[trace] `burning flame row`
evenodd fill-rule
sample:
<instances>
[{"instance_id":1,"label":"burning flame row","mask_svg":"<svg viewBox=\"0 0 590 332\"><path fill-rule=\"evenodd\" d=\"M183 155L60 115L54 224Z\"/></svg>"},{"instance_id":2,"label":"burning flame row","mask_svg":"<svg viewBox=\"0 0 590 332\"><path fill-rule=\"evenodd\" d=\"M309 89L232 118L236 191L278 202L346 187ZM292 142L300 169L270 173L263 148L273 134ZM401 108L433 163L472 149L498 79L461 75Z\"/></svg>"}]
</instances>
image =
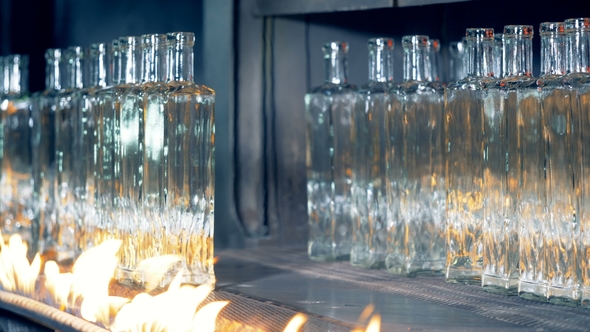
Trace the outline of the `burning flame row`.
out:
<instances>
[{"instance_id":1,"label":"burning flame row","mask_svg":"<svg viewBox=\"0 0 590 332\"><path fill-rule=\"evenodd\" d=\"M230 302L226 301L216 301L200 306L211 292L210 286L181 285L182 273L177 274L166 291L154 296L144 292L130 299L118 296L109 296L109 286L117 266L117 254L122 244L122 240L107 240L83 253L73 265L72 272L61 273L56 261L46 261L41 276L42 262L38 253L30 264L27 258L27 245L18 234L10 236L8 244L0 240L0 287L4 290L34 299L114 331L215 331L221 328L216 316ZM358 326L369 320L366 331L375 332L380 330L380 316L373 313L374 307L370 304L359 317ZM308 320L304 314L296 314L283 330L289 332L299 331ZM230 322L222 330L238 331L243 330ZM154 266L167 264L153 261ZM353 332L364 331L356 328ZM165 256L159 260L167 260ZM146 289L147 293L153 289Z\"/></svg>"}]
</instances>

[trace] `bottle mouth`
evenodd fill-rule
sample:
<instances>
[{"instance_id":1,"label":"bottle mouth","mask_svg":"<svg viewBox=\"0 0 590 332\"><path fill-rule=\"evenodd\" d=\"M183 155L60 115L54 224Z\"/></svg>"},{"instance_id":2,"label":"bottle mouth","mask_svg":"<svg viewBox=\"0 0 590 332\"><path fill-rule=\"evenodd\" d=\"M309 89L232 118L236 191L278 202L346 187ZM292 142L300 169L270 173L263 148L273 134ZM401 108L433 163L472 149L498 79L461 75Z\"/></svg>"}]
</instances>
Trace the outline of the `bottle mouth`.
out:
<instances>
[{"instance_id":1,"label":"bottle mouth","mask_svg":"<svg viewBox=\"0 0 590 332\"><path fill-rule=\"evenodd\" d=\"M166 45L167 41L167 36L164 34L146 34L141 36L141 43L142 47L156 46L156 47L160 45Z\"/></svg>"},{"instance_id":2,"label":"bottle mouth","mask_svg":"<svg viewBox=\"0 0 590 332\"><path fill-rule=\"evenodd\" d=\"M120 50L121 49L135 47L139 46L141 43L141 38L137 36L124 36L126 37L121 37L118 42Z\"/></svg>"},{"instance_id":3,"label":"bottle mouth","mask_svg":"<svg viewBox=\"0 0 590 332\"><path fill-rule=\"evenodd\" d=\"M441 44L439 39L430 39L429 41L429 45L435 53L440 51Z\"/></svg>"},{"instance_id":4,"label":"bottle mouth","mask_svg":"<svg viewBox=\"0 0 590 332\"><path fill-rule=\"evenodd\" d=\"M348 51L348 43L344 41L345 42L337 41L332 41L334 42L329 42L323 45L323 51L328 54L333 52L336 51Z\"/></svg>"},{"instance_id":5,"label":"bottle mouth","mask_svg":"<svg viewBox=\"0 0 590 332\"><path fill-rule=\"evenodd\" d=\"M564 22L542 22L544 23L540 23L539 30L540 35L544 36L549 35L564 35L566 31L565 24Z\"/></svg>"},{"instance_id":6,"label":"bottle mouth","mask_svg":"<svg viewBox=\"0 0 590 332\"><path fill-rule=\"evenodd\" d=\"M475 40L475 41L484 40L493 40L494 36L494 29L492 28L469 28L465 30L467 31L465 36L466 40L470 41Z\"/></svg>"},{"instance_id":7,"label":"bottle mouth","mask_svg":"<svg viewBox=\"0 0 590 332\"><path fill-rule=\"evenodd\" d=\"M566 32L570 33L573 32L590 32L590 18L572 18L564 21L565 25Z\"/></svg>"},{"instance_id":8,"label":"bottle mouth","mask_svg":"<svg viewBox=\"0 0 590 332\"><path fill-rule=\"evenodd\" d=\"M107 44L105 43L92 43L90 47L91 56L98 55L103 55L107 53Z\"/></svg>"},{"instance_id":9,"label":"bottle mouth","mask_svg":"<svg viewBox=\"0 0 590 332\"><path fill-rule=\"evenodd\" d=\"M54 49L49 48L51 49L47 49L45 53L45 59L48 61L60 60L62 55L62 50L57 48L52 48Z\"/></svg>"},{"instance_id":10,"label":"bottle mouth","mask_svg":"<svg viewBox=\"0 0 590 332\"><path fill-rule=\"evenodd\" d=\"M455 41L457 42L453 42L449 43L449 52L452 54L463 54L464 52L464 43L461 41Z\"/></svg>"},{"instance_id":11,"label":"bottle mouth","mask_svg":"<svg viewBox=\"0 0 590 332\"><path fill-rule=\"evenodd\" d=\"M195 40L194 33L190 32L172 32L166 34L167 41L168 45L184 45L193 46Z\"/></svg>"},{"instance_id":12,"label":"bottle mouth","mask_svg":"<svg viewBox=\"0 0 590 332\"><path fill-rule=\"evenodd\" d=\"M385 48L393 50L394 48L394 43L393 39L389 38L372 38L368 40L368 45L369 49L378 48L385 49Z\"/></svg>"},{"instance_id":13,"label":"bottle mouth","mask_svg":"<svg viewBox=\"0 0 590 332\"><path fill-rule=\"evenodd\" d=\"M402 37L402 44L404 49L408 49L427 48L430 46L430 41L428 36L422 35L407 35Z\"/></svg>"},{"instance_id":14,"label":"bottle mouth","mask_svg":"<svg viewBox=\"0 0 590 332\"><path fill-rule=\"evenodd\" d=\"M529 25L508 25L504 27L504 38L523 37L527 37L532 38L534 33L533 26Z\"/></svg>"}]
</instances>

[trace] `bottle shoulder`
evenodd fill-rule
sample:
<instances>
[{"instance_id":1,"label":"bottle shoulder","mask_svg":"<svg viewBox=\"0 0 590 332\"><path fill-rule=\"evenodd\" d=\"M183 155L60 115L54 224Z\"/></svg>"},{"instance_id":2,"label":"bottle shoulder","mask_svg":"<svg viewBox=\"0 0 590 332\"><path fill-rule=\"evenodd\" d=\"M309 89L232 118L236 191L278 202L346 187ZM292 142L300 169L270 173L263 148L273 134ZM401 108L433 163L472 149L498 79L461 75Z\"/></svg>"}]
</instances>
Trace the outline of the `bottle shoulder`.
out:
<instances>
[{"instance_id":1,"label":"bottle shoulder","mask_svg":"<svg viewBox=\"0 0 590 332\"><path fill-rule=\"evenodd\" d=\"M330 95L343 94L347 94L356 92L358 90L356 86L348 84L349 83L337 84L327 82L320 86L311 89L307 94L318 94L330 96Z\"/></svg>"},{"instance_id":2,"label":"bottle shoulder","mask_svg":"<svg viewBox=\"0 0 590 332\"><path fill-rule=\"evenodd\" d=\"M367 95L375 93L386 93L391 91L393 87L393 83L391 82L370 82L362 86L357 90L359 94L365 94Z\"/></svg>"},{"instance_id":3,"label":"bottle shoulder","mask_svg":"<svg viewBox=\"0 0 590 332\"><path fill-rule=\"evenodd\" d=\"M171 82L167 83L170 89L170 93L174 95L181 94L185 94L205 96L215 97L215 91L211 88L207 86L194 83L195 82L186 82L181 81L177 82Z\"/></svg>"},{"instance_id":4,"label":"bottle shoulder","mask_svg":"<svg viewBox=\"0 0 590 332\"><path fill-rule=\"evenodd\" d=\"M393 88L393 92L400 95L419 94L444 94L444 86L440 83L436 82L422 81L407 81L398 85Z\"/></svg>"},{"instance_id":5,"label":"bottle shoulder","mask_svg":"<svg viewBox=\"0 0 590 332\"><path fill-rule=\"evenodd\" d=\"M447 86L447 91L453 92L456 91L474 91L481 90L485 89L487 85L491 84L498 79L491 77L468 77L457 81L450 82Z\"/></svg>"}]
</instances>

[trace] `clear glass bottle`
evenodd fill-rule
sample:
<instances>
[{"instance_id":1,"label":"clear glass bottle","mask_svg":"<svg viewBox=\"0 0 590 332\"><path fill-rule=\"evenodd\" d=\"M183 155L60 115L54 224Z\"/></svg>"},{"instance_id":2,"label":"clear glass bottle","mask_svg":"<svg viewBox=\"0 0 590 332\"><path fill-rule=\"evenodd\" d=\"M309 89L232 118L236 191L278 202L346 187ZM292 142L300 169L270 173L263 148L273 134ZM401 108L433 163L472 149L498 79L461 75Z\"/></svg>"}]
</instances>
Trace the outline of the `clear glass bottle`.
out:
<instances>
[{"instance_id":1,"label":"clear glass bottle","mask_svg":"<svg viewBox=\"0 0 590 332\"><path fill-rule=\"evenodd\" d=\"M499 79L503 77L503 61L504 41L504 37L502 33L496 33L494 36L494 47L493 51L494 63L494 77Z\"/></svg>"},{"instance_id":2,"label":"clear glass bottle","mask_svg":"<svg viewBox=\"0 0 590 332\"><path fill-rule=\"evenodd\" d=\"M305 101L307 128L306 132L307 146L307 196L309 225L308 254L311 259L321 261L344 260L350 259L353 223L351 190L353 177L352 170L353 164L354 134L353 112L356 88L348 83L347 72L347 60L348 42L330 42L323 46L326 75L324 84L309 91L305 97Z\"/></svg>"},{"instance_id":3,"label":"clear glass bottle","mask_svg":"<svg viewBox=\"0 0 590 332\"><path fill-rule=\"evenodd\" d=\"M81 90L76 95L79 119L78 124L80 127L81 145L80 149L81 153L79 158L80 168L80 181L81 185L78 191L78 196L77 200L84 230L80 245L83 250L95 244L94 239L94 229L97 224L96 199L96 166L97 160L96 156L98 151L96 130L100 124L100 119L98 115L99 100L98 95L100 91L106 88L110 80L110 74L108 70L109 62L108 55L110 46L104 43L96 43L91 45L89 57L88 61L89 71L88 87Z\"/></svg>"},{"instance_id":4,"label":"clear glass bottle","mask_svg":"<svg viewBox=\"0 0 590 332\"><path fill-rule=\"evenodd\" d=\"M519 104L518 115L521 151L521 187L519 201L519 213L518 217L520 225L519 237L520 249L520 273L518 291L520 296L528 299L540 301L547 301L547 243L545 238L548 231L549 217L547 210L547 185L538 185L545 182L545 161L548 145L546 145L543 112L541 103L543 95L549 93L556 87L563 89L564 85L563 76L566 70L565 55L565 35L564 22L547 22L540 24L541 48L541 75L534 86L519 90L517 94Z\"/></svg>"},{"instance_id":5,"label":"clear glass bottle","mask_svg":"<svg viewBox=\"0 0 590 332\"><path fill-rule=\"evenodd\" d=\"M1 129L0 138L1 166L0 189L0 215L2 219L1 230L6 243L9 236L17 233L28 243L30 259L34 256L38 238L39 224L34 215L32 169L30 100L28 93L28 55L9 55L4 57L5 78L4 87L5 93L0 101Z\"/></svg>"},{"instance_id":6,"label":"clear glass bottle","mask_svg":"<svg viewBox=\"0 0 590 332\"><path fill-rule=\"evenodd\" d=\"M122 37L112 41L112 77L113 81L112 86L98 92L98 107L97 118L101 120L97 122L97 157L96 168L97 180L96 187L97 226L94 231L93 239L94 243L99 243L106 239L116 237L116 223L119 218L118 202L120 190L120 164L116 160L119 154L120 138L120 111L118 111L121 96L124 91L133 85L139 83L140 59L139 37Z\"/></svg>"},{"instance_id":7,"label":"clear glass bottle","mask_svg":"<svg viewBox=\"0 0 590 332\"><path fill-rule=\"evenodd\" d=\"M428 55L432 44L426 36L403 36L402 41L404 52L404 83L398 86L394 97L402 108L402 166L403 176L400 193L400 220L391 227L388 235L390 239L386 264L389 271L396 274L410 275L423 274L442 274L445 266L446 253L445 238L445 189L443 173L443 126L444 86L431 80L431 72L428 62L433 60Z\"/></svg>"},{"instance_id":8,"label":"clear glass bottle","mask_svg":"<svg viewBox=\"0 0 590 332\"><path fill-rule=\"evenodd\" d=\"M33 178L35 201L35 217L40 223L39 235L39 246L35 249L46 259L54 259L57 248L57 223L55 207L55 176L56 168L55 159L56 155L55 146L55 118L57 103L57 96L62 87L61 83L62 77L62 49L49 49L45 52L46 68L46 85L45 90L34 94L31 99L32 135L31 133Z\"/></svg>"},{"instance_id":9,"label":"clear glass bottle","mask_svg":"<svg viewBox=\"0 0 590 332\"><path fill-rule=\"evenodd\" d=\"M589 151L590 131L590 18L566 19L567 38L570 49L569 73L566 77L572 88L573 115L579 117L580 128L576 142L576 155L579 159L575 163L581 167L575 169L581 173L577 174L579 217L581 239L576 263L580 277L581 291L580 301L582 306L590 307L590 202L590 182L587 175L590 170L590 155Z\"/></svg>"},{"instance_id":10,"label":"clear glass bottle","mask_svg":"<svg viewBox=\"0 0 590 332\"><path fill-rule=\"evenodd\" d=\"M167 33L169 56L170 82L166 85L171 88L165 104L166 122L165 136L168 140L167 183L167 195L166 210L168 217L164 222L167 232L164 243L164 254L175 254L181 256L184 271L183 282L195 284L204 284L214 287L215 281L213 262L214 233L215 159L215 91L208 87L193 83L194 43L194 34L185 32ZM159 87L153 87L147 97L149 108L157 99ZM143 162L148 166L148 159ZM145 199L152 199L147 194ZM146 150L146 158L150 156ZM146 143L146 147L153 146Z\"/></svg>"},{"instance_id":11,"label":"clear glass bottle","mask_svg":"<svg viewBox=\"0 0 590 332\"><path fill-rule=\"evenodd\" d=\"M447 264L446 281L480 284L483 265L483 185L483 117L484 108L482 96L485 86L493 80L493 29L485 28L475 28L466 30L467 78L451 83L447 86L445 102L445 171L447 222Z\"/></svg>"},{"instance_id":12,"label":"clear glass bottle","mask_svg":"<svg viewBox=\"0 0 590 332\"><path fill-rule=\"evenodd\" d=\"M157 114L153 114L146 102L148 95L147 90L157 84L163 84L166 79L166 36L161 34L141 35L141 43L134 47L141 47L141 74L140 83L133 86L124 91L121 97L120 120L120 151L116 163L120 164L121 173L120 200L120 219L117 223L120 237L123 241L118 270L118 279L128 279L140 284L144 282L147 277L143 275L143 271L138 270L138 264L147 258L161 255L161 233L165 228L161 223L163 215L147 213L143 205L148 192L143 189L151 170L146 168L144 162L145 154L150 148L153 141L158 141L163 152L164 140L162 130L164 118L164 105L156 105L155 110ZM158 191L157 198L165 202L166 196L166 191ZM160 122L152 121L155 115Z\"/></svg>"},{"instance_id":13,"label":"clear glass bottle","mask_svg":"<svg viewBox=\"0 0 590 332\"><path fill-rule=\"evenodd\" d=\"M368 268L383 268L387 251L387 214L388 206L387 202L386 153L386 126L385 117L390 106L390 91L393 80L393 40L388 38L375 38L368 41L369 55L369 83L359 89L354 112L354 118L356 134L355 145L353 191L357 220L354 224L351 257L351 264Z\"/></svg>"},{"instance_id":14,"label":"clear glass bottle","mask_svg":"<svg viewBox=\"0 0 590 332\"><path fill-rule=\"evenodd\" d=\"M78 112L78 93L83 88L84 62L87 56L83 47L73 46L65 49L65 65L63 87L58 96L55 118L56 182L55 187L56 218L57 222L56 228L57 239L52 239L57 242L56 261L65 266L72 263L81 250L81 241L83 237L82 218L79 202L81 189L84 185L81 181L81 168L82 139L80 122L81 118Z\"/></svg>"},{"instance_id":15,"label":"clear glass bottle","mask_svg":"<svg viewBox=\"0 0 590 332\"><path fill-rule=\"evenodd\" d=\"M549 302L567 305L577 305L580 300L580 289L587 252L581 251L584 245L580 242L582 229L580 223L584 224L585 204L583 199L578 202L573 201L577 193L581 197L585 197L584 180L585 176L584 135L587 120L588 104L584 99L585 90L583 82L587 80L588 62L588 19L566 19L565 24L568 53L566 57L568 73L563 83L548 91L543 91L542 99L547 141L547 171L548 205L550 219L546 234L547 252L547 272L548 286L547 295ZM580 262L581 257L585 262Z\"/></svg>"},{"instance_id":16,"label":"clear glass bottle","mask_svg":"<svg viewBox=\"0 0 590 332\"><path fill-rule=\"evenodd\" d=\"M465 44L461 41L457 42L451 42L449 45L449 53L450 57L449 66L449 74L448 81L450 82L459 80L465 78L465 69L466 65L464 62Z\"/></svg>"},{"instance_id":17,"label":"clear glass bottle","mask_svg":"<svg viewBox=\"0 0 590 332\"><path fill-rule=\"evenodd\" d=\"M533 27L526 25L509 25L504 28L503 41L503 79L489 83L482 95L484 110L484 231L483 236L484 268L482 283L485 290L504 294L516 294L518 289L519 267L519 222L518 213L522 164L519 137L519 131L522 121L538 120L539 108L535 103L523 101L519 97L526 97L536 90L536 80L532 78L532 49ZM538 145L536 151L525 151L526 154L539 155ZM525 118L534 115L538 117ZM525 131L523 134L532 134Z\"/></svg>"}]
</instances>

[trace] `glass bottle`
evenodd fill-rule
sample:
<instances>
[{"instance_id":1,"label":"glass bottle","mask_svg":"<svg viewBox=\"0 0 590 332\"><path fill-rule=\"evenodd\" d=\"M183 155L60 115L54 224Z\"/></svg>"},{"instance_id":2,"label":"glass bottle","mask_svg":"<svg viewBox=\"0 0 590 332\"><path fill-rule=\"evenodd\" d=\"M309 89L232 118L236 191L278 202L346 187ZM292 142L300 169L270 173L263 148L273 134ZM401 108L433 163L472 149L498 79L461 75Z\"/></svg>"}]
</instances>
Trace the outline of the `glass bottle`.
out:
<instances>
[{"instance_id":1,"label":"glass bottle","mask_svg":"<svg viewBox=\"0 0 590 332\"><path fill-rule=\"evenodd\" d=\"M98 92L98 107L97 118L101 120L97 122L97 153L96 172L97 176L96 191L96 205L98 213L98 218L92 241L95 243L99 243L106 239L113 238L116 234L115 223L119 217L118 201L120 190L120 164L114 161L119 154L120 130L120 111L117 111L122 93L131 86L139 82L140 58L139 37L122 37L112 41L112 86Z\"/></svg>"},{"instance_id":2,"label":"glass bottle","mask_svg":"<svg viewBox=\"0 0 590 332\"><path fill-rule=\"evenodd\" d=\"M425 62L425 66L430 67L430 74L428 75L430 80L436 82L442 82L441 76L440 63L440 41L437 39L429 39L429 49L430 49L428 57L430 58Z\"/></svg>"},{"instance_id":3,"label":"glass bottle","mask_svg":"<svg viewBox=\"0 0 590 332\"><path fill-rule=\"evenodd\" d=\"M547 301L547 243L545 238L548 231L549 217L547 210L547 185L538 185L545 182L545 157L550 151L545 139L544 121L542 103L542 95L551 94L554 88L564 90L565 58L565 35L564 22L548 22L540 24L541 48L541 74L535 85L519 90L517 94L519 105L518 112L521 158L521 185L518 217L520 225L519 237L520 249L520 274L518 286L518 291L520 296L528 299L540 301Z\"/></svg>"},{"instance_id":4,"label":"glass bottle","mask_svg":"<svg viewBox=\"0 0 590 332\"><path fill-rule=\"evenodd\" d=\"M447 222L447 264L446 279L451 282L481 283L483 263L482 241L483 223L483 114L484 108L482 96L485 85L493 81L493 29L485 28L475 28L466 30L467 78L451 83L447 86L445 102L445 171Z\"/></svg>"},{"instance_id":5,"label":"glass bottle","mask_svg":"<svg viewBox=\"0 0 590 332\"><path fill-rule=\"evenodd\" d=\"M194 43L194 34L185 32L167 33L169 56L170 82L166 85L172 88L168 94L165 111L167 123L164 137L168 137L167 188L168 198L165 208L169 217L164 220L167 232L165 239L165 254L173 254L180 255L184 271L183 281L194 284L206 284L213 287L215 283L213 260L215 174L215 91L208 87L193 83ZM158 86L150 89L148 108L156 99ZM146 150L146 164L149 155Z\"/></svg>"},{"instance_id":6,"label":"glass bottle","mask_svg":"<svg viewBox=\"0 0 590 332\"><path fill-rule=\"evenodd\" d=\"M509 25L504 28L503 40L503 79L489 83L482 94L484 113L484 227L483 234L484 270L482 278L482 284L485 290L505 294L516 294L518 288L519 268L519 230L518 207L521 177L520 178L521 158L519 144L519 123L536 119L525 117L537 115L538 120L538 105L520 99L530 94L530 90L536 91L536 82L532 77L532 49L533 27L526 25ZM533 155L540 153L537 145L537 150L524 152Z\"/></svg>"},{"instance_id":7,"label":"glass bottle","mask_svg":"<svg viewBox=\"0 0 590 332\"><path fill-rule=\"evenodd\" d=\"M123 242L118 271L118 279L128 279L140 284L147 280L138 266L141 261L148 258L161 255L161 233L164 228L161 224L164 215L147 213L143 206L147 193L144 189L149 172L145 166L144 157L152 141L164 142L161 129L163 125L163 105L156 105L157 117L160 121L153 124L153 114L145 103L149 88L157 84L162 84L166 79L166 36L161 34L156 35L152 34L141 36L141 44L135 47L141 47L141 74L140 83L133 86L124 91L121 97L120 120L120 153L117 160L121 167L120 208L121 213L118 228ZM157 198L165 201L166 191L159 191Z\"/></svg>"},{"instance_id":8,"label":"glass bottle","mask_svg":"<svg viewBox=\"0 0 590 332\"><path fill-rule=\"evenodd\" d=\"M465 44L461 41L457 42L451 42L449 45L449 53L450 57L449 66L449 76L448 78L449 82L456 81L465 78L465 68L466 64L464 62Z\"/></svg>"},{"instance_id":9,"label":"glass bottle","mask_svg":"<svg viewBox=\"0 0 590 332\"><path fill-rule=\"evenodd\" d=\"M357 217L357 221L354 225L351 255L351 264L371 268L377 268L384 267L385 257L387 249L387 211L386 146L385 117L390 105L390 97L389 92L393 78L393 40L386 38L376 38L368 40L369 56L369 83L359 89L354 112L356 136L355 145L353 192Z\"/></svg>"},{"instance_id":10,"label":"glass bottle","mask_svg":"<svg viewBox=\"0 0 590 332\"><path fill-rule=\"evenodd\" d=\"M576 155L579 159L575 163L582 167L576 168L580 173L577 177L578 192L579 218L581 239L579 248L577 265L581 276L581 306L590 307L590 258L589 254L590 246L590 180L587 179L587 175L590 170L590 155L588 151L590 142L590 22L590 18L567 19L566 24L567 37L571 55L569 73L567 78L573 88L572 92L573 112L574 116L578 116L580 125L579 135L576 139L577 151Z\"/></svg>"},{"instance_id":11,"label":"glass bottle","mask_svg":"<svg viewBox=\"0 0 590 332\"><path fill-rule=\"evenodd\" d=\"M0 99L2 99L5 93L4 89L5 87L4 79L5 77L4 71L5 65L5 58L2 56L0 56Z\"/></svg>"},{"instance_id":12,"label":"glass bottle","mask_svg":"<svg viewBox=\"0 0 590 332\"><path fill-rule=\"evenodd\" d=\"M544 96L543 104L553 112L553 117L546 120L551 133L549 144L564 143L557 148L570 150L556 152L554 163L557 163L548 179L550 203L549 212L555 214L551 219L548 242L548 288L547 295L550 302L568 305L578 305L583 297L584 306L588 306L588 255L587 249L588 212L586 171L590 162L586 152L590 125L588 113L590 109L590 52L590 18L574 18L565 21L568 70L565 81L570 89L564 88L561 95ZM574 189L567 184L557 183L561 176L571 175L574 170ZM564 135L558 136L558 130L562 122L567 128ZM571 199L570 195L574 192L578 194L576 205ZM571 102L571 114L564 113ZM555 171L555 167L560 167L560 172Z\"/></svg>"},{"instance_id":13,"label":"glass bottle","mask_svg":"<svg viewBox=\"0 0 590 332\"><path fill-rule=\"evenodd\" d=\"M83 237L82 218L79 202L81 189L83 185L81 181L80 156L82 152L82 138L80 130L80 116L78 112L77 97L80 90L84 88L83 82L84 62L87 55L83 47L73 46L65 49L65 67L63 88L57 96L57 104L55 118L56 182L55 191L57 222L56 228L57 239L52 239L57 242L56 261L60 264L69 265L81 251L81 241Z\"/></svg>"},{"instance_id":14,"label":"glass bottle","mask_svg":"<svg viewBox=\"0 0 590 332\"><path fill-rule=\"evenodd\" d=\"M396 274L410 275L423 274L442 274L445 264L446 253L445 238L445 198L443 170L443 125L444 89L441 84L431 81L432 72L427 63L433 59L428 56L432 44L426 36L403 36L402 41L404 52L404 83L398 86L394 97L402 108L401 122L402 138L402 168L403 176L399 198L400 204L400 218L398 222L393 222L387 235L390 239L386 264L389 271Z\"/></svg>"},{"instance_id":15,"label":"glass bottle","mask_svg":"<svg viewBox=\"0 0 590 332\"><path fill-rule=\"evenodd\" d=\"M308 254L311 259L321 261L346 260L350 259L352 236L351 231L353 225L351 187L353 176L352 172L353 162L354 127L352 115L356 88L348 83L347 72L347 60L348 42L331 42L325 44L323 48L326 74L324 84L309 91L305 97L307 128L306 134L307 144L307 200L310 232L308 242Z\"/></svg>"},{"instance_id":16,"label":"glass bottle","mask_svg":"<svg viewBox=\"0 0 590 332\"><path fill-rule=\"evenodd\" d=\"M99 104L98 95L101 90L107 87L108 81L110 81L110 74L106 68L109 66L107 45L104 43L96 43L91 45L89 59L89 73L88 86L78 92L76 96L78 118L79 134L81 139L80 156L77 161L80 163L80 187L77 194L78 210L83 221L84 237L80 243L82 251L94 244L94 229L97 224L96 203L96 176L95 178L97 160L96 156L97 148L96 142L97 137L96 132L96 128L100 121L98 117L98 108Z\"/></svg>"},{"instance_id":17,"label":"glass bottle","mask_svg":"<svg viewBox=\"0 0 590 332\"><path fill-rule=\"evenodd\" d=\"M493 51L494 63L494 77L499 79L503 77L503 63L504 37L502 33L496 33L494 36L494 47Z\"/></svg>"},{"instance_id":18,"label":"glass bottle","mask_svg":"<svg viewBox=\"0 0 590 332\"><path fill-rule=\"evenodd\" d=\"M34 215L32 171L32 163L30 115L30 100L28 94L28 55L9 55L4 57L4 68L5 74L4 87L5 93L0 101L1 124L0 143L1 160L0 195L0 215L2 219L1 230L5 243L12 234L19 234L29 246L29 257L33 259L38 240L39 224Z\"/></svg>"},{"instance_id":19,"label":"glass bottle","mask_svg":"<svg viewBox=\"0 0 590 332\"><path fill-rule=\"evenodd\" d=\"M55 146L55 118L58 94L62 88L62 74L61 70L62 62L62 49L49 49L45 52L46 68L46 85L45 90L34 94L31 99L31 116L33 125L31 130L32 160L35 207L35 217L39 222L40 226L39 235L39 245L37 249L45 259L53 259L57 249L57 223L55 207L55 176L56 168L55 159L56 155Z\"/></svg>"}]
</instances>

